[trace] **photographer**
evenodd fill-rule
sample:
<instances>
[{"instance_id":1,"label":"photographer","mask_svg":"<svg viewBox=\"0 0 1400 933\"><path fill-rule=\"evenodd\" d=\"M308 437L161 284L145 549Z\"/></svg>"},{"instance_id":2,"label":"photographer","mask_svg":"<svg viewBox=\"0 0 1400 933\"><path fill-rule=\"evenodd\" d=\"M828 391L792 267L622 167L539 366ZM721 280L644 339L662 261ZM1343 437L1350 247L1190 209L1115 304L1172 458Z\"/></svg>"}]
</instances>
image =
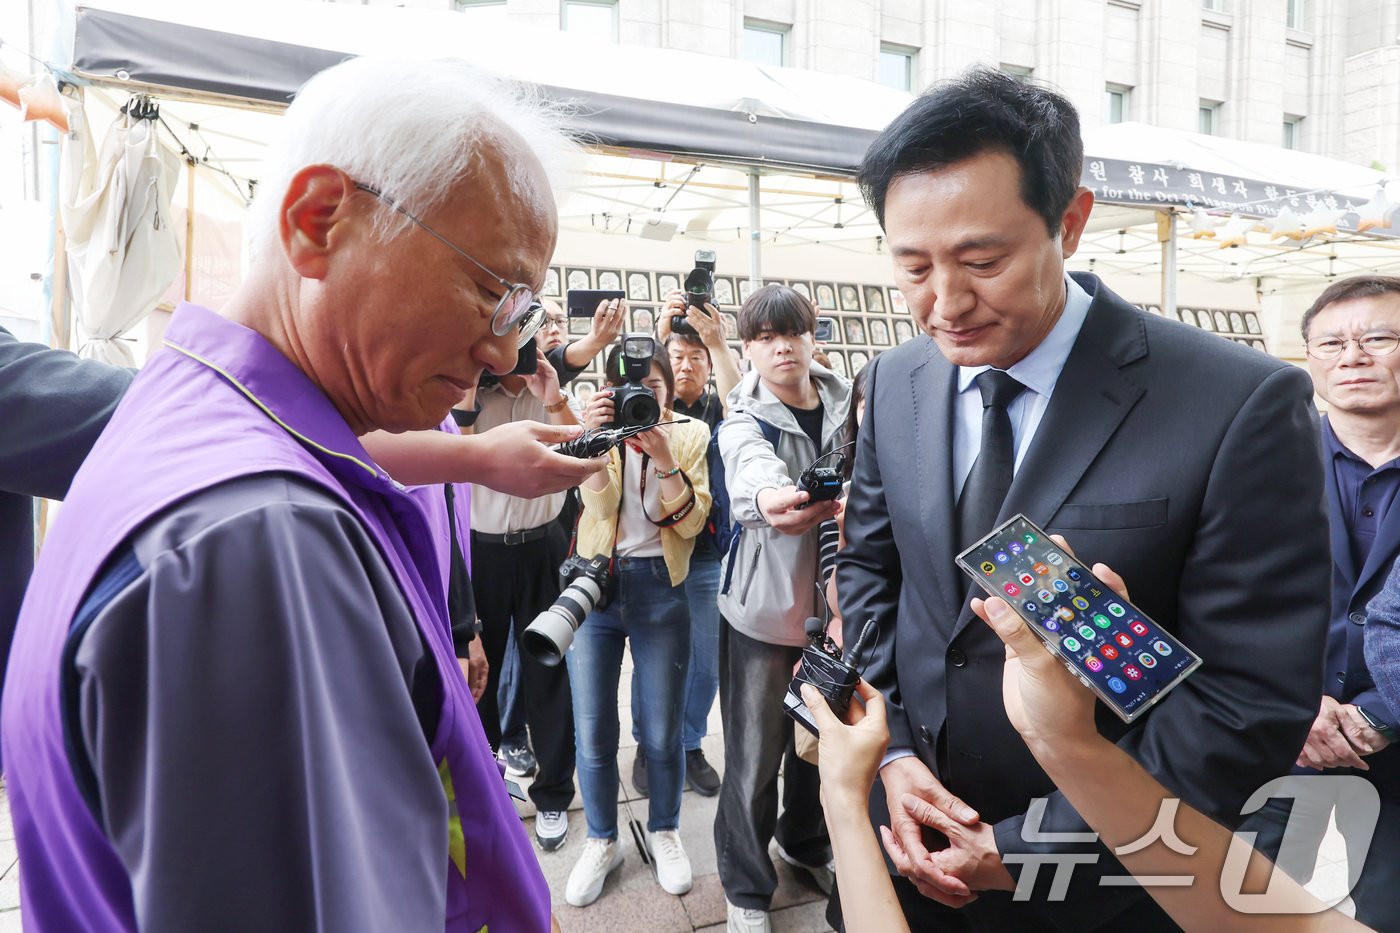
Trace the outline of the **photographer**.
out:
<instances>
[{"instance_id":1,"label":"photographer","mask_svg":"<svg viewBox=\"0 0 1400 933\"><path fill-rule=\"evenodd\" d=\"M700 308L687 305L685 293L678 289L668 294L658 321L658 339L667 347L676 382L674 410L677 414L701 420L713 431L727 413L727 399L742 377L727 343L718 309L708 301ZM674 323L678 316L684 316L683 327L677 328ZM709 385L713 376L714 388Z\"/></svg>"},{"instance_id":2,"label":"photographer","mask_svg":"<svg viewBox=\"0 0 1400 933\"><path fill-rule=\"evenodd\" d=\"M567 659L573 694L579 780L589 838L569 877L565 897L573 906L584 907L598 898L608 874L622 863L621 847L617 838L618 752L619 731L617 701L624 642L629 639L641 704L632 708L642 734L638 754L646 756L651 782L647 833L659 880L666 892L679 895L690 890L693 874L678 833L684 766L680 736L684 680L690 645L690 627L684 587L694 540L704 526L711 505L706 457L710 433L696 420L670 425L674 382L667 356L650 338L640 338L652 346L651 362L623 357L621 345L610 352L605 366L611 388L597 393L586 408L585 425L594 429L613 422L619 388L639 384L653 393L662 418L656 428L638 434L608 455L608 468L582 484L583 510L577 533L577 553L583 557L612 556L613 598L605 610L591 612L577 631Z\"/></svg>"}]
</instances>

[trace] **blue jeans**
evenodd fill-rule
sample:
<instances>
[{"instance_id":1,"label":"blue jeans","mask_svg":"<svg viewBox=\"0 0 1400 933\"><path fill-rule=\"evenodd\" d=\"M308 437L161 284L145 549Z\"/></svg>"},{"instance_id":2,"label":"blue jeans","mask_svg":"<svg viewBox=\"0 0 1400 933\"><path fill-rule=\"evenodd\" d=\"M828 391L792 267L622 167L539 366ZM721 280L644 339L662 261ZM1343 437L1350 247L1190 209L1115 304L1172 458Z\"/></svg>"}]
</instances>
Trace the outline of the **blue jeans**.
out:
<instances>
[{"instance_id":1,"label":"blue jeans","mask_svg":"<svg viewBox=\"0 0 1400 933\"><path fill-rule=\"evenodd\" d=\"M617 821L619 720L617 703L624 641L630 639L634 665L633 678L641 702L631 710L642 734L638 753L646 756L650 796L648 830L653 832L678 828L684 777L684 755L681 742L682 705L690 651L689 613L683 587L673 587L663 558L620 558L616 598L605 611L591 613L580 627L567 657L574 708L578 776L589 838L617 838Z\"/></svg>"},{"instance_id":2,"label":"blue jeans","mask_svg":"<svg viewBox=\"0 0 1400 933\"><path fill-rule=\"evenodd\" d=\"M682 730L682 744L685 751L698 750L707 731L707 719L719 687L719 638L720 612L717 604L720 582L720 561L716 559L701 559L691 561L689 574L684 584L691 619L691 657L686 683Z\"/></svg>"}]
</instances>

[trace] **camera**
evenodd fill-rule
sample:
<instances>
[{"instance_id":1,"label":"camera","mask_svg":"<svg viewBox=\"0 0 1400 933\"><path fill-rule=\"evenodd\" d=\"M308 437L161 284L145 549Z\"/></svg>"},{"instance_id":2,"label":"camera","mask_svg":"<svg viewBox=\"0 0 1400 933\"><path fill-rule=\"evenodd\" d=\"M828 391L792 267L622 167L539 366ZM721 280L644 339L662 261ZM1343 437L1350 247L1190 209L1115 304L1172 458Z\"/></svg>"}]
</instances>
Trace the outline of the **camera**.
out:
<instances>
[{"instance_id":1,"label":"camera","mask_svg":"<svg viewBox=\"0 0 1400 933\"><path fill-rule=\"evenodd\" d=\"M829 636L822 621L814 617L807 620L806 627L809 643L803 650L799 668L784 697L784 707L788 715L814 735L819 735L819 730L800 694L801 683L810 683L824 696L833 712L843 720L848 707L876 629L874 620L867 621L851 651L844 658L841 650Z\"/></svg>"},{"instance_id":2,"label":"camera","mask_svg":"<svg viewBox=\"0 0 1400 933\"><path fill-rule=\"evenodd\" d=\"M817 316L814 337L815 341L821 343L830 342L835 339L836 329L836 322L834 318L827 316Z\"/></svg>"},{"instance_id":3,"label":"camera","mask_svg":"<svg viewBox=\"0 0 1400 933\"><path fill-rule=\"evenodd\" d=\"M609 557L584 558L575 554L568 557L560 568L562 591L553 604L537 616L524 631L521 643L525 650L542 663L551 666L559 664L572 643L576 631L590 612L607 607L611 600L613 584Z\"/></svg>"},{"instance_id":4,"label":"camera","mask_svg":"<svg viewBox=\"0 0 1400 933\"><path fill-rule=\"evenodd\" d=\"M714 276L718 255L712 250L700 249L694 255L695 268L686 276L683 286L686 298L687 306L703 309L706 304L713 304ZM698 336L698 332L689 324L683 313L672 316L671 329L673 333Z\"/></svg>"},{"instance_id":5,"label":"camera","mask_svg":"<svg viewBox=\"0 0 1400 933\"><path fill-rule=\"evenodd\" d=\"M518 349L516 364L508 375L535 375L538 369L537 344L535 338L531 337ZM499 384L501 378L488 371L483 371L478 380L478 390L484 390Z\"/></svg>"},{"instance_id":6,"label":"camera","mask_svg":"<svg viewBox=\"0 0 1400 933\"><path fill-rule=\"evenodd\" d=\"M607 427L614 429L621 429L653 425L658 422L661 412L659 403L654 392L642 384L642 380L650 375L656 344L652 337L642 334L628 334L621 339L621 350L617 355L618 375L625 379L625 383L613 389L614 417Z\"/></svg>"}]
</instances>

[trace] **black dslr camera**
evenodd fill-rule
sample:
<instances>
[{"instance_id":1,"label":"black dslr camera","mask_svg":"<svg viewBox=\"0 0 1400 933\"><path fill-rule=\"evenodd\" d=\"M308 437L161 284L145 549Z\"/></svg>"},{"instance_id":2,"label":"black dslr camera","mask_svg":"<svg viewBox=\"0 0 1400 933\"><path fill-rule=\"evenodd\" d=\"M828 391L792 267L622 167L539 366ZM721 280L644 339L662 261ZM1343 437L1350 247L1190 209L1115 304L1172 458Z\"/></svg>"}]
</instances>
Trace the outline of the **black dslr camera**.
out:
<instances>
[{"instance_id":1,"label":"black dslr camera","mask_svg":"<svg viewBox=\"0 0 1400 933\"><path fill-rule=\"evenodd\" d=\"M703 310L706 304L713 304L714 276L718 255L712 250L701 249L696 251L694 258L695 268L686 276L683 286L688 307L694 307ZM689 324L684 314L676 314L672 317L671 328L673 333L698 336L698 332Z\"/></svg>"},{"instance_id":2,"label":"black dslr camera","mask_svg":"<svg viewBox=\"0 0 1400 933\"><path fill-rule=\"evenodd\" d=\"M624 379L625 383L613 389L614 417L607 427L619 429L653 425L657 423L661 412L659 403L654 392L641 382L650 374L655 352L656 343L652 337L642 334L629 334L621 337L621 349L617 356L618 375Z\"/></svg>"},{"instance_id":3,"label":"black dslr camera","mask_svg":"<svg viewBox=\"0 0 1400 933\"><path fill-rule=\"evenodd\" d=\"M809 643L803 650L800 667L784 696L784 707L787 714L813 734L819 736L819 730L800 694L801 683L810 683L824 696L833 712L843 721L877 627L874 620L867 621L854 645L844 658L840 649L827 633L825 625L815 617L807 620L806 627Z\"/></svg>"},{"instance_id":4,"label":"black dslr camera","mask_svg":"<svg viewBox=\"0 0 1400 933\"><path fill-rule=\"evenodd\" d=\"M575 554L569 556L560 567L562 592L553 604L537 616L524 631L521 644L534 657L546 665L555 666L561 661L571 644L575 633L587 615L596 609L606 609L611 600L613 583L609 556L585 558Z\"/></svg>"}]
</instances>

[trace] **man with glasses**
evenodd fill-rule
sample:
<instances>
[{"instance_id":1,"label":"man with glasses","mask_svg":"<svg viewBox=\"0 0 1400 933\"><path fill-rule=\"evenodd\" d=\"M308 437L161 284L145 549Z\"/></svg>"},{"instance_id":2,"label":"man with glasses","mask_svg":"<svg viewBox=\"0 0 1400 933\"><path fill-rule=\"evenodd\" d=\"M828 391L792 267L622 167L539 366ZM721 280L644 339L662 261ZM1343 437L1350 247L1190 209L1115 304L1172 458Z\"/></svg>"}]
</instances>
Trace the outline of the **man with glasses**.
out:
<instances>
[{"instance_id":1,"label":"man with glasses","mask_svg":"<svg viewBox=\"0 0 1400 933\"><path fill-rule=\"evenodd\" d=\"M287 111L252 212L250 273L220 312L184 304L174 313L162 349L136 378L73 483L36 566L15 637L2 717L7 780L21 859L26 923L40 930L131 929L542 930L550 928L549 890L497 768L449 640L445 568L450 536L444 497L418 497L390 478L359 437L434 428L485 371L504 375L542 319L531 293L543 281L558 231L552 184L573 148L528 93L459 62L379 60L352 59L311 79Z\"/></svg>"},{"instance_id":2,"label":"man with glasses","mask_svg":"<svg viewBox=\"0 0 1400 933\"><path fill-rule=\"evenodd\" d=\"M1358 919L1379 930L1400 929L1400 785L1400 750L1393 748L1400 711L1381 695L1364 656L1369 603L1383 587L1400 551L1400 429L1400 310L1400 278L1369 275L1344 279L1328 287L1305 313L1301 325L1315 390L1327 405L1322 434L1332 542L1332 599L1320 710L1297 760L1296 774L1360 775L1374 784L1381 798L1380 818L1356 887L1351 891ZM1328 827L1333 800L1272 798L1242 829L1258 831L1256 845L1302 884L1311 879L1320 843ZM1380 595L1374 612L1393 617L1400 609L1393 595ZM1363 854L1347 847L1352 862ZM1286 827L1290 843L1280 854Z\"/></svg>"}]
</instances>

